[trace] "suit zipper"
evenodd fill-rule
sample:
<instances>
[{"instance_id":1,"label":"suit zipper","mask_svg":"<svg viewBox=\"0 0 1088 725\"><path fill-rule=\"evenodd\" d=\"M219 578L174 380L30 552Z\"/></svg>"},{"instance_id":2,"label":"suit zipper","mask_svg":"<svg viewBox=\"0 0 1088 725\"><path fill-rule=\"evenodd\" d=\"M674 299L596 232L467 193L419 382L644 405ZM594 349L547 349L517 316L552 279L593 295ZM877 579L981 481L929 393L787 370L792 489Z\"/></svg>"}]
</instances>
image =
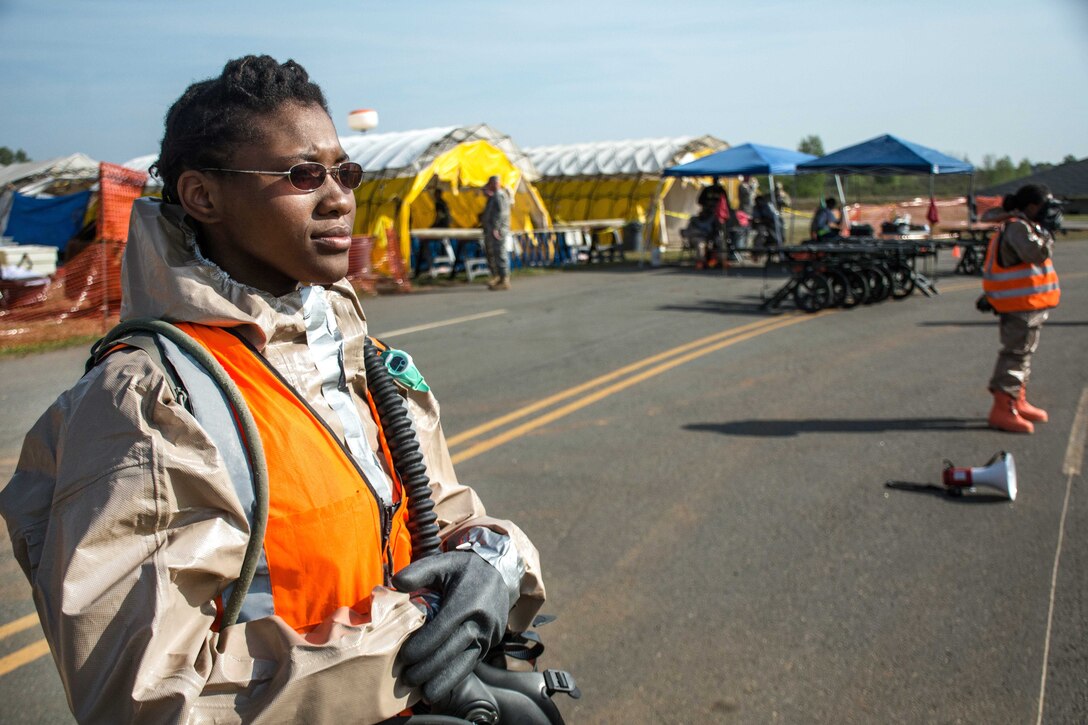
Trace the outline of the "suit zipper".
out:
<instances>
[{"instance_id":1,"label":"suit zipper","mask_svg":"<svg viewBox=\"0 0 1088 725\"><path fill-rule=\"evenodd\" d=\"M394 564L392 559L393 555L391 541L391 532L393 519L397 505L395 503L388 506L381 505L383 520L382 534L383 548L383 564L385 585L390 588L392 584L393 568Z\"/></svg>"}]
</instances>

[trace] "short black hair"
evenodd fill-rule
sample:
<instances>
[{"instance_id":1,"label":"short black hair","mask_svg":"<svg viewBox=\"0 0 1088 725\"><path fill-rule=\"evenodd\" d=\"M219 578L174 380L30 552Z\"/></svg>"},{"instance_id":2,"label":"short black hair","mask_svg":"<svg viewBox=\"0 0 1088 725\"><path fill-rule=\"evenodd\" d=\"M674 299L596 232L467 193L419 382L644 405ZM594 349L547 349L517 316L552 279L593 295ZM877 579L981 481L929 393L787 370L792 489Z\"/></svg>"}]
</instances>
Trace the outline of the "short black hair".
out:
<instances>
[{"instance_id":1,"label":"short black hair","mask_svg":"<svg viewBox=\"0 0 1088 725\"><path fill-rule=\"evenodd\" d=\"M1012 209L1024 211L1028 205L1044 203L1050 195L1049 188L1041 184L1025 184L1017 190L1010 201Z\"/></svg>"},{"instance_id":2,"label":"short black hair","mask_svg":"<svg viewBox=\"0 0 1088 725\"><path fill-rule=\"evenodd\" d=\"M825 200L825 206L828 208L837 208L838 202L835 197L827 197Z\"/></svg>"},{"instance_id":3,"label":"short black hair","mask_svg":"<svg viewBox=\"0 0 1088 725\"><path fill-rule=\"evenodd\" d=\"M254 122L255 117L273 112L285 104L316 105L328 113L327 101L320 87L311 81L304 68L292 60L281 63L266 55L250 55L227 61L220 76L191 84L167 112L159 157L150 169L163 181L163 201L177 203L176 183L184 170L229 166L234 150L240 145L260 139Z\"/></svg>"}]
</instances>

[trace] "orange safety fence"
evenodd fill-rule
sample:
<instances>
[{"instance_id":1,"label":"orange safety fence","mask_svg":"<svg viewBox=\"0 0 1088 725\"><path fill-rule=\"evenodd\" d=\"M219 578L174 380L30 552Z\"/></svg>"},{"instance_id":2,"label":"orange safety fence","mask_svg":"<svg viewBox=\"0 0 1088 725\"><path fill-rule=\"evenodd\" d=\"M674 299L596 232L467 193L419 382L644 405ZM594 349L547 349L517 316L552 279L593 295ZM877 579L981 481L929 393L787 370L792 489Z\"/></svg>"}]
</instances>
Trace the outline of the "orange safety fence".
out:
<instances>
[{"instance_id":1,"label":"orange safety fence","mask_svg":"<svg viewBox=\"0 0 1088 725\"><path fill-rule=\"evenodd\" d=\"M63 339L100 335L116 322L120 297L120 258L123 245L115 242L96 242L86 246L49 277L43 277L0 281L3 298L0 302L0 347L28 345Z\"/></svg>"},{"instance_id":2,"label":"orange safety fence","mask_svg":"<svg viewBox=\"0 0 1088 725\"><path fill-rule=\"evenodd\" d=\"M146 172L129 169L115 164L103 162L99 166L100 200L97 239L103 241L125 242L127 239L131 210L135 200L141 196L148 177Z\"/></svg>"}]
</instances>

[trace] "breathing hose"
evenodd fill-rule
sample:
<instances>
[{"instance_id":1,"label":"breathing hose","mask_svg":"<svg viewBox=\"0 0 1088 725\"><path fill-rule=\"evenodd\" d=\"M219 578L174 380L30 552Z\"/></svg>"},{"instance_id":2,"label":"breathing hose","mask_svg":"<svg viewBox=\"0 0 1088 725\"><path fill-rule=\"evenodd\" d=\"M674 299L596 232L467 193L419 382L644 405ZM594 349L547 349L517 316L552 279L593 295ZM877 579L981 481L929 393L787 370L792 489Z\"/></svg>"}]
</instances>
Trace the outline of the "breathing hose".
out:
<instances>
[{"instance_id":1,"label":"breathing hose","mask_svg":"<svg viewBox=\"0 0 1088 725\"><path fill-rule=\"evenodd\" d=\"M408 414L405 402L399 393L396 384L381 358L381 353L368 336L364 343L364 362L367 384L379 417L396 471L399 476L408 507L408 528L411 536L413 560L441 553L441 545L434 504L431 498L430 483L420 446Z\"/></svg>"}]
</instances>

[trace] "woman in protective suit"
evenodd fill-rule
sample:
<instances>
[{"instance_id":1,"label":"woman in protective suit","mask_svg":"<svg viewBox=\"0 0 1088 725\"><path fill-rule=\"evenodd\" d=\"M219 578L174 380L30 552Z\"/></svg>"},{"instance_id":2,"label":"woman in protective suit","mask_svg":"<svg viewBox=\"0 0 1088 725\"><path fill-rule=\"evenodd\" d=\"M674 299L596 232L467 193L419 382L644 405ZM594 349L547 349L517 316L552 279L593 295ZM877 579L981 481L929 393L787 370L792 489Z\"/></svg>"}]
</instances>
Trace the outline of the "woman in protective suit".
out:
<instances>
[{"instance_id":1,"label":"woman in protective suit","mask_svg":"<svg viewBox=\"0 0 1088 725\"><path fill-rule=\"evenodd\" d=\"M220 76L191 85L168 112L157 170L164 184L163 199L136 201L124 260L122 320L147 316L174 323L210 352L235 381L259 429L268 469L268 518L259 563L236 624L222 625L223 609L241 569L252 525L252 492L230 475L240 460L221 430L232 426L229 414L216 416L216 394L189 388L185 401L158 361L140 347L118 346L59 399L28 434L16 473L0 498L17 559L30 580L40 618L76 719L83 722L380 722L422 699L435 700L449 691L510 628L523 631L544 599L537 552L521 531L508 521L489 518L474 491L457 483L439 420L439 406L425 385L403 391L426 465L443 542L442 554L413 560L404 495L367 388L362 356L367 323L346 275L361 167L349 161L338 140L323 94L297 63L250 56L228 62ZM408 593L426 589L438 593L440 608L424 607Z\"/></svg>"}]
</instances>

